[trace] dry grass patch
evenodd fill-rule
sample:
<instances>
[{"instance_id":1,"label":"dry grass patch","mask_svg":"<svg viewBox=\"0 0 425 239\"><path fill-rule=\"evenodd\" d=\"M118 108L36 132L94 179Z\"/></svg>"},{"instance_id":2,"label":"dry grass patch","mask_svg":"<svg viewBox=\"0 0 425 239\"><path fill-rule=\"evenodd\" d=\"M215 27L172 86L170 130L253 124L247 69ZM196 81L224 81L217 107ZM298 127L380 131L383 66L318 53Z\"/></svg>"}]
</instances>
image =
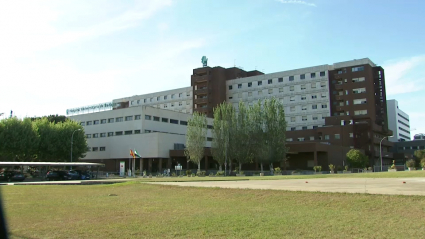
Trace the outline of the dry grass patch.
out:
<instances>
[{"instance_id":1,"label":"dry grass patch","mask_svg":"<svg viewBox=\"0 0 425 239\"><path fill-rule=\"evenodd\" d=\"M423 215L425 215L425 198L418 196L396 196L353 194L342 194L230 189L179 187L143 184L135 182L113 185L75 186L11 186L1 187L9 228L14 238L301 238L421 238L424 230ZM107 196L115 193L118 196Z\"/></svg>"}]
</instances>

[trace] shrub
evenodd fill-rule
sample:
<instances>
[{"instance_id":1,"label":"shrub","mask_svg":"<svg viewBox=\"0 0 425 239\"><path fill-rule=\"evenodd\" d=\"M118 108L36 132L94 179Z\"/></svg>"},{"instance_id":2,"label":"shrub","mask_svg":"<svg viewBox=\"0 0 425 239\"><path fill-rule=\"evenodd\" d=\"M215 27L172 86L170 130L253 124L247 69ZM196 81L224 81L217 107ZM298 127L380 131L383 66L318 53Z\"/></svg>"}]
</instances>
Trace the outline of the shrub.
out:
<instances>
[{"instance_id":1,"label":"shrub","mask_svg":"<svg viewBox=\"0 0 425 239\"><path fill-rule=\"evenodd\" d=\"M143 171L143 176L146 176L147 174L146 170Z\"/></svg>"},{"instance_id":2,"label":"shrub","mask_svg":"<svg viewBox=\"0 0 425 239\"><path fill-rule=\"evenodd\" d=\"M204 171L199 171L198 173L197 171L197 176L205 176L206 174L206 172Z\"/></svg>"},{"instance_id":3,"label":"shrub","mask_svg":"<svg viewBox=\"0 0 425 239\"><path fill-rule=\"evenodd\" d=\"M191 175L192 174L192 170L186 170L186 175Z\"/></svg>"},{"instance_id":4,"label":"shrub","mask_svg":"<svg viewBox=\"0 0 425 239\"><path fill-rule=\"evenodd\" d=\"M193 173L190 175L193 177L197 176Z\"/></svg>"},{"instance_id":5,"label":"shrub","mask_svg":"<svg viewBox=\"0 0 425 239\"><path fill-rule=\"evenodd\" d=\"M238 171L240 172L237 174L242 175L244 174L244 171Z\"/></svg>"},{"instance_id":6,"label":"shrub","mask_svg":"<svg viewBox=\"0 0 425 239\"><path fill-rule=\"evenodd\" d=\"M345 171L348 171L349 168L347 164L345 167Z\"/></svg>"},{"instance_id":7,"label":"shrub","mask_svg":"<svg viewBox=\"0 0 425 239\"><path fill-rule=\"evenodd\" d=\"M177 176L175 172L174 172L170 175L174 177Z\"/></svg>"},{"instance_id":8,"label":"shrub","mask_svg":"<svg viewBox=\"0 0 425 239\"><path fill-rule=\"evenodd\" d=\"M366 156L360 151L356 149L352 149L346 154L347 160L347 161L352 168L365 168L369 161L368 157Z\"/></svg>"},{"instance_id":9,"label":"shrub","mask_svg":"<svg viewBox=\"0 0 425 239\"><path fill-rule=\"evenodd\" d=\"M209 176L214 176L214 174L212 173L210 173Z\"/></svg>"},{"instance_id":10,"label":"shrub","mask_svg":"<svg viewBox=\"0 0 425 239\"><path fill-rule=\"evenodd\" d=\"M341 166L337 166L336 169L338 171L342 171L342 167Z\"/></svg>"},{"instance_id":11,"label":"shrub","mask_svg":"<svg viewBox=\"0 0 425 239\"><path fill-rule=\"evenodd\" d=\"M276 167L274 170L275 173L280 174L282 172L280 168L281 167Z\"/></svg>"},{"instance_id":12,"label":"shrub","mask_svg":"<svg viewBox=\"0 0 425 239\"><path fill-rule=\"evenodd\" d=\"M333 172L334 172L335 168L336 167L332 164L330 164L329 167L330 171Z\"/></svg>"},{"instance_id":13,"label":"shrub","mask_svg":"<svg viewBox=\"0 0 425 239\"><path fill-rule=\"evenodd\" d=\"M422 160L421 158L420 164L422 168L425 168L425 158L423 158Z\"/></svg>"},{"instance_id":14,"label":"shrub","mask_svg":"<svg viewBox=\"0 0 425 239\"><path fill-rule=\"evenodd\" d=\"M370 171L372 171L372 167L370 167L366 168Z\"/></svg>"},{"instance_id":15,"label":"shrub","mask_svg":"<svg viewBox=\"0 0 425 239\"><path fill-rule=\"evenodd\" d=\"M415 167L415 160L411 159L407 161L406 164L407 167L411 168Z\"/></svg>"},{"instance_id":16,"label":"shrub","mask_svg":"<svg viewBox=\"0 0 425 239\"><path fill-rule=\"evenodd\" d=\"M224 176L224 171L217 171L216 176Z\"/></svg>"}]
</instances>

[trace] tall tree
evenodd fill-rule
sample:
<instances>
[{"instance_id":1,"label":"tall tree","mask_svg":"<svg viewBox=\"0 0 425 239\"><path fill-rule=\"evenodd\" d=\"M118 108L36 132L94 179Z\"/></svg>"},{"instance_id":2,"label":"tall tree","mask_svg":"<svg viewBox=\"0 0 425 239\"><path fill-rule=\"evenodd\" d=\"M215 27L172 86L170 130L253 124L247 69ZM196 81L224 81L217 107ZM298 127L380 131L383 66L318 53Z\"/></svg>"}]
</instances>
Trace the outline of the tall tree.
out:
<instances>
[{"instance_id":1,"label":"tall tree","mask_svg":"<svg viewBox=\"0 0 425 239\"><path fill-rule=\"evenodd\" d=\"M222 165L226 163L227 132L226 125L223 118L224 105L222 105L226 103L223 103L219 105L214 109L214 115L212 135L212 143L211 152L214 159L214 160L218 162L219 166L219 171L222 171Z\"/></svg>"},{"instance_id":2,"label":"tall tree","mask_svg":"<svg viewBox=\"0 0 425 239\"><path fill-rule=\"evenodd\" d=\"M188 122L186 138L186 147L184 153L187 158L194 163L198 165L198 173L200 170L200 163L204 155L204 149L206 142L207 124L207 120L205 115L197 112L195 112L192 117Z\"/></svg>"},{"instance_id":3,"label":"tall tree","mask_svg":"<svg viewBox=\"0 0 425 239\"><path fill-rule=\"evenodd\" d=\"M250 109L246 107L244 103L240 101L236 115L233 119L233 139L232 137L233 145L234 159L238 162L239 166L239 172L242 168L242 164L251 162L254 158L254 154L252 148L254 135L251 127L252 125L250 121L252 117L249 117Z\"/></svg>"},{"instance_id":4,"label":"tall tree","mask_svg":"<svg viewBox=\"0 0 425 239\"><path fill-rule=\"evenodd\" d=\"M415 158L419 160L425 158L425 150L417 150L415 151L414 152L414 156L417 157Z\"/></svg>"}]
</instances>

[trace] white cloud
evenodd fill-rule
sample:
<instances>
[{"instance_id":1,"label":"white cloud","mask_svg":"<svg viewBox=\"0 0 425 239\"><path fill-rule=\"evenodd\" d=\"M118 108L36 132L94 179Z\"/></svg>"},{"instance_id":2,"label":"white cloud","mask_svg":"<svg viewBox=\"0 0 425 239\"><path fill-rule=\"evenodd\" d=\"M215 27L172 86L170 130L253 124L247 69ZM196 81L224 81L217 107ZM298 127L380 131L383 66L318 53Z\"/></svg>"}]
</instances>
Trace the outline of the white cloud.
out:
<instances>
[{"instance_id":1,"label":"white cloud","mask_svg":"<svg viewBox=\"0 0 425 239\"><path fill-rule=\"evenodd\" d=\"M277 0L277 1L282 3L285 4L300 4L314 7L318 6L314 3L310 3L305 1L299 0Z\"/></svg>"},{"instance_id":2,"label":"white cloud","mask_svg":"<svg viewBox=\"0 0 425 239\"><path fill-rule=\"evenodd\" d=\"M424 89L423 84L425 81L425 56L418 56L409 58L405 59L388 61L382 65L385 71L386 91L387 95L394 95L407 93L419 91Z\"/></svg>"}]
</instances>

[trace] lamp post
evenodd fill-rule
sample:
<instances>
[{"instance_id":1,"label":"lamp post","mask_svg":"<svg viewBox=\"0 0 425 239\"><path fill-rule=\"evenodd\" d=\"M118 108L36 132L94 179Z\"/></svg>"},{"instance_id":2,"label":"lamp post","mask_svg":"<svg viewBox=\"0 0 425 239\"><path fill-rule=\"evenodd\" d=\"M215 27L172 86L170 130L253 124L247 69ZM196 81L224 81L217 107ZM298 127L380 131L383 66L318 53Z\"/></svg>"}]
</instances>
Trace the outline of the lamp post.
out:
<instances>
[{"instance_id":1,"label":"lamp post","mask_svg":"<svg viewBox=\"0 0 425 239\"><path fill-rule=\"evenodd\" d=\"M81 131L81 129L76 129L78 130L74 130L72 134L71 141L71 164L72 162L72 158L73 144L73 136L76 131ZM72 164L70 168L72 171Z\"/></svg>"},{"instance_id":2,"label":"lamp post","mask_svg":"<svg viewBox=\"0 0 425 239\"><path fill-rule=\"evenodd\" d=\"M381 139L380 144L380 165L381 163L380 168L382 173L383 167L382 152L382 142L385 138L389 138L388 137L388 136L385 136ZM390 136L389 137L393 137L394 136Z\"/></svg>"}]
</instances>

